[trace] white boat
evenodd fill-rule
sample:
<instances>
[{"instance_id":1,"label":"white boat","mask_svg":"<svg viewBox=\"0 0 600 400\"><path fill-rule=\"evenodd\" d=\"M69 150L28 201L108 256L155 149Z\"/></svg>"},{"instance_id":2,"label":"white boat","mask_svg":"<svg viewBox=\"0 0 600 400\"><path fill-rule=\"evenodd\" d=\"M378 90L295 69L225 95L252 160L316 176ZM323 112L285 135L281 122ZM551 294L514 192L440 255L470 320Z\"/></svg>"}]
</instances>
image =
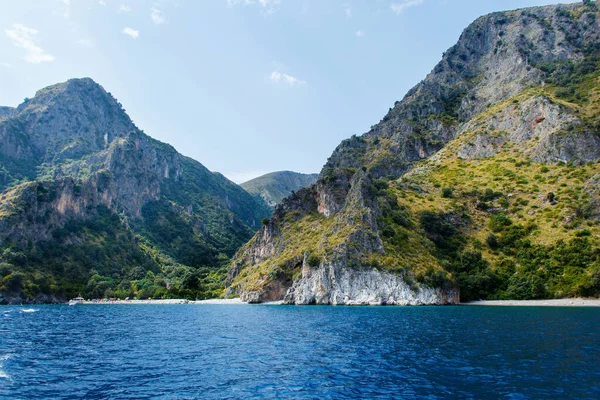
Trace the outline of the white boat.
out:
<instances>
[{"instance_id":1,"label":"white boat","mask_svg":"<svg viewBox=\"0 0 600 400\"><path fill-rule=\"evenodd\" d=\"M79 296L75 298L70 300L69 302L69 306L73 306L81 303L85 301L85 299L80 296L82 295L79 295Z\"/></svg>"}]
</instances>

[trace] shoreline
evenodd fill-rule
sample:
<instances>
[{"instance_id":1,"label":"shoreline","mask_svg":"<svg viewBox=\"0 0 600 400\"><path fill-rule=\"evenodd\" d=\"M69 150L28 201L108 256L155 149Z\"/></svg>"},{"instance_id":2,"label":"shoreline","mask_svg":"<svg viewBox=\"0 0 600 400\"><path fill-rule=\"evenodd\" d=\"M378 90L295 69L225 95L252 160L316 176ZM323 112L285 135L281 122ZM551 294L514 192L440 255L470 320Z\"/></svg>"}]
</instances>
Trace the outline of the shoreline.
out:
<instances>
[{"instance_id":1,"label":"shoreline","mask_svg":"<svg viewBox=\"0 0 600 400\"><path fill-rule=\"evenodd\" d=\"M458 306L483 307L487 306L502 307L600 307L600 299L592 298L569 298L565 299L524 300L483 300L461 303L449 306ZM218 299L198 300L174 299L130 300L87 301L80 301L75 305L120 305L124 304L133 305L237 305L282 305L282 301L274 301L252 304L243 301L239 298L231 299ZM42 305L38 303L23 303L21 304L6 304L9 305L20 305L25 306ZM67 303L52 303L66 305ZM378 307L371 305L367 307ZM383 307L391 307L387 305Z\"/></svg>"},{"instance_id":2,"label":"shoreline","mask_svg":"<svg viewBox=\"0 0 600 400\"><path fill-rule=\"evenodd\" d=\"M527 307L525 306L534 307L600 307L600 299L588 298L590 299L582 298L572 298L568 299L557 299L535 300L482 300L463 303L460 303L461 306L506 306Z\"/></svg>"}]
</instances>

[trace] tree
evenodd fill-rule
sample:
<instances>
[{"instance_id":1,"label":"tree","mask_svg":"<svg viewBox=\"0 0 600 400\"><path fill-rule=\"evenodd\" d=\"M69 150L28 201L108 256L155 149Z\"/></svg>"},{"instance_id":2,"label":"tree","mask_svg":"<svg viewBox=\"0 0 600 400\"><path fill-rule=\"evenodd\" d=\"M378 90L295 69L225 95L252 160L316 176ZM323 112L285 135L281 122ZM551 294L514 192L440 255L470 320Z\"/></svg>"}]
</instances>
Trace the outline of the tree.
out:
<instances>
[{"instance_id":1,"label":"tree","mask_svg":"<svg viewBox=\"0 0 600 400\"><path fill-rule=\"evenodd\" d=\"M265 217L262 220L262 225L264 226L268 225L270 221L269 218Z\"/></svg>"}]
</instances>

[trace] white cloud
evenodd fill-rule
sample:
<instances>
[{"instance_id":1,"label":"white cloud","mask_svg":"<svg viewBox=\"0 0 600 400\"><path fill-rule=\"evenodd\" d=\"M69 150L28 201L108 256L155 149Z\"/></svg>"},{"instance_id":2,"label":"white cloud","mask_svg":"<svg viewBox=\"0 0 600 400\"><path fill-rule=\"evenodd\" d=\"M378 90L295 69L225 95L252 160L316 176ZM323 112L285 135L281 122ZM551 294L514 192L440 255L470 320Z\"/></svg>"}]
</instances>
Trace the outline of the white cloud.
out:
<instances>
[{"instance_id":1,"label":"white cloud","mask_svg":"<svg viewBox=\"0 0 600 400\"><path fill-rule=\"evenodd\" d=\"M122 33L129 36L134 39L137 39L139 36L139 31L134 29L130 27L125 27L122 31Z\"/></svg>"},{"instance_id":2,"label":"white cloud","mask_svg":"<svg viewBox=\"0 0 600 400\"><path fill-rule=\"evenodd\" d=\"M392 3L390 7L391 7L392 11L396 13L397 14L401 14L405 9L423 4L424 0L402 0L401 2L397 3Z\"/></svg>"},{"instance_id":3,"label":"white cloud","mask_svg":"<svg viewBox=\"0 0 600 400\"><path fill-rule=\"evenodd\" d=\"M13 66L9 63L3 62L0 62L0 67L5 68L10 68Z\"/></svg>"},{"instance_id":4,"label":"white cloud","mask_svg":"<svg viewBox=\"0 0 600 400\"><path fill-rule=\"evenodd\" d=\"M357 30L359 31L356 31L355 35L357 36L355 37L363 37L365 36L365 32L361 30Z\"/></svg>"},{"instance_id":5,"label":"white cloud","mask_svg":"<svg viewBox=\"0 0 600 400\"><path fill-rule=\"evenodd\" d=\"M99 0L99 5L104 6L108 5L107 4L105 0Z\"/></svg>"},{"instance_id":6,"label":"white cloud","mask_svg":"<svg viewBox=\"0 0 600 400\"><path fill-rule=\"evenodd\" d=\"M154 7L152 7L151 10L151 18L154 24L157 25L163 24L166 20L164 14L161 10Z\"/></svg>"},{"instance_id":7,"label":"white cloud","mask_svg":"<svg viewBox=\"0 0 600 400\"><path fill-rule=\"evenodd\" d=\"M24 58L26 62L36 64L44 62L50 62L56 60L53 56L47 53L35 43L35 38L38 32L38 31L20 24L13 24L11 28L4 30L9 39L11 39L14 45L25 50L26 54Z\"/></svg>"},{"instance_id":8,"label":"white cloud","mask_svg":"<svg viewBox=\"0 0 600 400\"><path fill-rule=\"evenodd\" d=\"M121 4L119 7L118 11L123 13L130 12L131 12L131 7L127 6L129 5Z\"/></svg>"},{"instance_id":9,"label":"white cloud","mask_svg":"<svg viewBox=\"0 0 600 400\"><path fill-rule=\"evenodd\" d=\"M279 83L284 84L291 86L301 85L305 85L307 82L303 80L301 80L293 76L277 71L273 71L270 76L270 80L275 83Z\"/></svg>"}]
</instances>

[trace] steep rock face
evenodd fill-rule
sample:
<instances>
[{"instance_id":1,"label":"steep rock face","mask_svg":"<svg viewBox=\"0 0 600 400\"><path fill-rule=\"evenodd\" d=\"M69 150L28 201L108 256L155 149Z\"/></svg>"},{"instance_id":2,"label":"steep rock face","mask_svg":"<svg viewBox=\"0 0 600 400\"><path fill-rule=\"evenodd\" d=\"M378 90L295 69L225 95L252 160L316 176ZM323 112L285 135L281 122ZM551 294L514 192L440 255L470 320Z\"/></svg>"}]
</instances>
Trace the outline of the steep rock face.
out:
<instances>
[{"instance_id":1,"label":"steep rock face","mask_svg":"<svg viewBox=\"0 0 600 400\"><path fill-rule=\"evenodd\" d=\"M236 260L228 273L227 283L231 284L241 271L242 268L247 265L255 265L274 256L278 253L284 251L286 243L279 228L289 213L293 211L295 219L299 219L310 213L317 207L316 198L316 192L311 187L302 189L286 198L285 202L276 208L268 223L260 229L256 235L244 247L244 251L238 253ZM277 297L268 290L252 294L247 294L257 302L265 296L270 297ZM291 261L289 267L296 267L303 260L299 258ZM228 293L232 293L231 289Z\"/></svg>"},{"instance_id":2,"label":"steep rock face","mask_svg":"<svg viewBox=\"0 0 600 400\"><path fill-rule=\"evenodd\" d=\"M580 4L539 7L492 14L479 18L464 31L456 44L444 54L442 60L424 80L408 92L402 101L398 102L381 121L362 137L354 137L345 141L335 150L320 174L321 178L339 175L340 170L356 169L366 165L375 177L388 176L399 176L411 168L411 164L434 154L463 130L463 124L482 112L491 105L501 102L522 92L528 86L543 84L544 73L538 67L548 62L583 59L585 49L592 48L600 41L600 29L596 16L596 10L586 8Z\"/></svg>"},{"instance_id":3,"label":"steep rock face","mask_svg":"<svg viewBox=\"0 0 600 400\"><path fill-rule=\"evenodd\" d=\"M79 185L72 179L49 182L28 182L6 191L1 194L0 215L0 238L3 243L8 240L24 243L33 238L37 241L46 241L52 238L51 233L54 229L62 227L71 219L89 219L94 215L96 207L101 204L95 185L89 183L85 185Z\"/></svg>"},{"instance_id":4,"label":"steep rock face","mask_svg":"<svg viewBox=\"0 0 600 400\"><path fill-rule=\"evenodd\" d=\"M535 96L525 100L510 104L484 119L467 123L462 126L461 133L476 132L473 139L458 150L459 157L469 160L494 156L501 148L503 144L508 142L522 147L527 155L534 161L547 163L568 162L594 162L600 159L600 139L595 129L585 127L581 132L568 132L582 127L583 121L564 105L554 103L551 99L545 96Z\"/></svg>"},{"instance_id":5,"label":"steep rock face","mask_svg":"<svg viewBox=\"0 0 600 400\"><path fill-rule=\"evenodd\" d=\"M16 115L25 130L29 132L28 141L34 152L40 155L44 162L79 158L84 155L94 153L105 148L115 139L123 136L136 128L119 103L99 85L89 78L71 80L45 88L37 92L34 98L26 101L17 108Z\"/></svg>"},{"instance_id":6,"label":"steep rock face","mask_svg":"<svg viewBox=\"0 0 600 400\"><path fill-rule=\"evenodd\" d=\"M409 281L417 276L433 291L440 287L452 287L453 276L441 274L440 254L447 245L443 234L423 232L414 227L416 215L409 217L393 198L399 192L378 188L382 179L390 182L408 172L420 161L442 159L451 153L470 161L493 157L506 145L521 146L531 161L551 163L581 163L600 159L597 130L584 120L577 107L548 98L543 88L552 72L571 70L597 49L600 37L596 5L569 4L526 9L492 14L479 18L464 31L457 44L446 52L441 61L428 76L391 109L385 117L366 134L345 140L336 148L321 172L317 183L311 189L310 209L295 209L286 199L276 208L274 217L236 257L230 273L230 292L258 301L263 297L275 298L282 291L270 292L273 282L295 282L288 293L288 302L314 301L318 297L331 302L333 292L336 304L351 304L358 295L346 296L338 287L326 282L329 275L344 275L365 285L371 281L369 266L376 265L376 270L401 269ZM300 276L300 260L305 252L318 254L321 259L345 260L339 263L326 262L314 278ZM327 240L327 227L333 221L354 221L353 229L344 232L344 238L333 244ZM423 229L453 231L442 222L435 222L435 214L420 216ZM431 269L410 275L413 261L421 263L426 259ZM394 259L408 260L409 265L393 267ZM314 219L302 216L319 215L322 221L315 228ZM353 240L356 236L374 238L363 242ZM532 88L542 88L539 95L527 91ZM290 240L292 232L306 239ZM429 238L421 242L414 235ZM312 235L320 236L320 240L308 239ZM346 254L349 248L354 249L351 257ZM405 248L399 254L393 248ZM358 192L365 194L356 201ZM311 227L312 234L302 230ZM361 292L357 285L353 292ZM298 289L302 294L292 295Z\"/></svg>"},{"instance_id":7,"label":"steep rock face","mask_svg":"<svg viewBox=\"0 0 600 400\"><path fill-rule=\"evenodd\" d=\"M338 264L322 265L314 269L305 264L302 270L302 277L296 280L283 299L284 304L309 305L309 304L328 305L433 305L458 304L459 300L458 289L454 287L438 288L423 287L414 288L407 284L404 279L400 276L375 269L359 270L347 267L344 263Z\"/></svg>"},{"instance_id":8,"label":"steep rock face","mask_svg":"<svg viewBox=\"0 0 600 400\"><path fill-rule=\"evenodd\" d=\"M10 113L4 113L8 117L0 121L0 162L5 168L4 173L12 179L35 179L38 173L37 168L44 163L49 169L68 159L78 159L105 149L117 138L122 137L132 131L137 129L117 101L100 86L88 78L75 79L40 90L33 99L28 99Z\"/></svg>"},{"instance_id":9,"label":"steep rock face","mask_svg":"<svg viewBox=\"0 0 600 400\"><path fill-rule=\"evenodd\" d=\"M160 146L150 138L137 131L133 132L113 142L109 147L100 157L104 158L101 163L84 161L80 167L94 171L97 184L102 190L102 200L108 207L118 209L135 218L141 217L142 207L151 201L158 201L162 195L161 188L165 181L179 182L183 174L183 168L181 164L181 156L170 146Z\"/></svg>"}]
</instances>

